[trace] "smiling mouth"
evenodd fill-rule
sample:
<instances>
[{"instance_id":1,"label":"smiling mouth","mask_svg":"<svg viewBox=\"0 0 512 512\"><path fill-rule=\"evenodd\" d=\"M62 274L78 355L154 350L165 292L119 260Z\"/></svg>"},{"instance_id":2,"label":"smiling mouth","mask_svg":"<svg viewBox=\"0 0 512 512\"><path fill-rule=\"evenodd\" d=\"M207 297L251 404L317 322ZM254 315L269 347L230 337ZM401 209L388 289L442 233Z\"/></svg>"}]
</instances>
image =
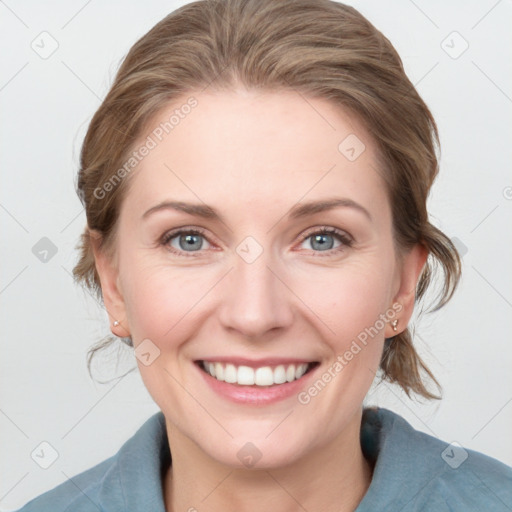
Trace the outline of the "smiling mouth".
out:
<instances>
[{"instance_id":1,"label":"smiling mouth","mask_svg":"<svg viewBox=\"0 0 512 512\"><path fill-rule=\"evenodd\" d=\"M289 383L298 380L317 366L320 363L316 362L293 364L282 364L271 366L263 366L254 368L249 366L220 362L200 360L196 362L201 369L212 377L219 381L242 386L254 386L267 387Z\"/></svg>"}]
</instances>

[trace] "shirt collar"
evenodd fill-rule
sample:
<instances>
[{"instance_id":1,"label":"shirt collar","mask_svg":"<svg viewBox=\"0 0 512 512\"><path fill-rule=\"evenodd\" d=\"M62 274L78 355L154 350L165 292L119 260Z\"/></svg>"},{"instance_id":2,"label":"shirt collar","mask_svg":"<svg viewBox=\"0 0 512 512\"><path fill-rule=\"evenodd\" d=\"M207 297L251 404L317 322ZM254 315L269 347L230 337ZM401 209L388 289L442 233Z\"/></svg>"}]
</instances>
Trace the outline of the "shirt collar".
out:
<instances>
[{"instance_id":1,"label":"shirt collar","mask_svg":"<svg viewBox=\"0 0 512 512\"><path fill-rule=\"evenodd\" d=\"M371 484L355 512L382 510L393 507L399 510L413 500L426 484L445 471L447 466L438 452L430 454L432 460L425 460L425 453L429 452L430 447L427 438L433 439L425 434L418 436L418 432L400 416L385 408L373 407L363 409L363 414L360 439L363 452L368 460L375 463ZM155 512L165 512L162 486L165 472L171 463L171 459L164 414L160 411L148 419L135 434L122 446L117 455L115 464L104 475L99 492L99 501L106 512L118 511L120 502L129 510L151 510ZM414 478L411 480L411 468L414 468ZM402 485L405 481L409 482L407 486Z\"/></svg>"},{"instance_id":2,"label":"shirt collar","mask_svg":"<svg viewBox=\"0 0 512 512\"><path fill-rule=\"evenodd\" d=\"M442 448L438 449L443 443L429 435L417 431L403 418L390 410L378 407L364 409L361 433L361 445L364 454L371 453L376 460L371 483L355 512L368 512L376 510L404 510L438 477L450 469L441 456Z\"/></svg>"},{"instance_id":3,"label":"shirt collar","mask_svg":"<svg viewBox=\"0 0 512 512\"><path fill-rule=\"evenodd\" d=\"M104 512L118 512L120 503L124 504L123 510L150 510L156 512L165 512L162 483L166 470L169 466L171 461L164 414L160 411L149 418L140 428L119 450L116 462L104 476L99 493L99 501Z\"/></svg>"}]
</instances>

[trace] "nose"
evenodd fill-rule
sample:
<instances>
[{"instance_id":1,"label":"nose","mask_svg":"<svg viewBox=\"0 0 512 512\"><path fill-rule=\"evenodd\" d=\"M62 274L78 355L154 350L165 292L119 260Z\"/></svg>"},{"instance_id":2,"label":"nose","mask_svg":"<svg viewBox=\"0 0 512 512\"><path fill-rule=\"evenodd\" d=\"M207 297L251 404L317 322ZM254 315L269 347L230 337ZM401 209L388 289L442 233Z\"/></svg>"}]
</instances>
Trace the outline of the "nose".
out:
<instances>
[{"instance_id":1,"label":"nose","mask_svg":"<svg viewBox=\"0 0 512 512\"><path fill-rule=\"evenodd\" d=\"M222 292L221 306L218 310L220 321L225 329L237 332L241 336L252 341L265 339L270 331L275 332L292 324L293 318L293 294L285 284L284 271L276 261L267 256L271 251L264 251L256 260L252 261L246 259L235 252L233 260L234 267L224 279L224 288Z\"/></svg>"}]
</instances>

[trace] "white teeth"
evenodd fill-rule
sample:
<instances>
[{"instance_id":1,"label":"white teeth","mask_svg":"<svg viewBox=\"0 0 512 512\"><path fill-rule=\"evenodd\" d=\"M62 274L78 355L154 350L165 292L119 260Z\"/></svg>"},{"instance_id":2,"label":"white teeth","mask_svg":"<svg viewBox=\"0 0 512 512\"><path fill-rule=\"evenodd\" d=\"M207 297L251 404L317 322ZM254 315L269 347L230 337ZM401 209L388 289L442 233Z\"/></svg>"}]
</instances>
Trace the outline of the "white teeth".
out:
<instances>
[{"instance_id":1,"label":"white teeth","mask_svg":"<svg viewBox=\"0 0 512 512\"><path fill-rule=\"evenodd\" d=\"M243 385L254 385L255 381L254 380L254 369L250 367L244 366L239 366L237 374L237 383Z\"/></svg>"},{"instance_id":2,"label":"white teeth","mask_svg":"<svg viewBox=\"0 0 512 512\"><path fill-rule=\"evenodd\" d=\"M295 374L295 378L298 379L306 372L307 368L307 364L300 364L296 369Z\"/></svg>"},{"instance_id":3,"label":"white teeth","mask_svg":"<svg viewBox=\"0 0 512 512\"><path fill-rule=\"evenodd\" d=\"M236 367L232 364L227 364L225 370L225 372L224 377L226 382L231 383L235 383L237 380L237 371Z\"/></svg>"},{"instance_id":4,"label":"white teeth","mask_svg":"<svg viewBox=\"0 0 512 512\"><path fill-rule=\"evenodd\" d=\"M222 364L217 362L216 364L215 362L215 377L218 379L216 380L224 381L224 368Z\"/></svg>"},{"instance_id":5,"label":"white teeth","mask_svg":"<svg viewBox=\"0 0 512 512\"><path fill-rule=\"evenodd\" d=\"M255 384L261 386L269 386L274 384L273 372L271 368L267 366L268 367L261 367L256 370L255 375Z\"/></svg>"},{"instance_id":6,"label":"white teeth","mask_svg":"<svg viewBox=\"0 0 512 512\"><path fill-rule=\"evenodd\" d=\"M255 369L247 366L236 366L232 364L226 364L219 362L209 362L203 361L203 368L213 377L220 381L224 381L228 383L235 383L239 385L246 385L269 386L291 382L300 378L305 374L309 366L307 363L299 364L279 365L273 368L269 366L260 367Z\"/></svg>"},{"instance_id":7,"label":"white teeth","mask_svg":"<svg viewBox=\"0 0 512 512\"><path fill-rule=\"evenodd\" d=\"M283 365L279 365L274 369L274 373L273 378L275 384L281 384L287 381L285 368Z\"/></svg>"}]
</instances>

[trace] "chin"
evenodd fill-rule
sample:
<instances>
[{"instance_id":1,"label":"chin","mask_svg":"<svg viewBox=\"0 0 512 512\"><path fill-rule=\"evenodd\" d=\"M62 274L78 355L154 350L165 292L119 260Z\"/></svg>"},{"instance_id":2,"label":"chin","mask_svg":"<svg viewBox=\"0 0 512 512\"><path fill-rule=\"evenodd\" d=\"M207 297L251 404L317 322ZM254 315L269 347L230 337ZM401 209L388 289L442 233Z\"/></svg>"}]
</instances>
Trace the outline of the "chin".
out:
<instances>
[{"instance_id":1,"label":"chin","mask_svg":"<svg viewBox=\"0 0 512 512\"><path fill-rule=\"evenodd\" d=\"M255 425L251 428L247 428L243 435L237 435L232 439L212 439L214 444L209 446L203 443L199 445L203 451L218 462L234 469L272 469L281 468L294 463L306 454L312 441L303 436L294 437L293 433L284 429L279 433L279 420L269 428L267 422L263 425ZM231 432L236 430L228 426L227 430ZM294 428L295 434L300 433Z\"/></svg>"},{"instance_id":2,"label":"chin","mask_svg":"<svg viewBox=\"0 0 512 512\"><path fill-rule=\"evenodd\" d=\"M220 463L233 469L261 470L268 470L282 468L296 462L304 450L303 445L300 450L294 446L281 446L277 450L275 445L267 442L260 443L248 441L239 445L231 445L228 449L216 450L209 455Z\"/></svg>"}]
</instances>

